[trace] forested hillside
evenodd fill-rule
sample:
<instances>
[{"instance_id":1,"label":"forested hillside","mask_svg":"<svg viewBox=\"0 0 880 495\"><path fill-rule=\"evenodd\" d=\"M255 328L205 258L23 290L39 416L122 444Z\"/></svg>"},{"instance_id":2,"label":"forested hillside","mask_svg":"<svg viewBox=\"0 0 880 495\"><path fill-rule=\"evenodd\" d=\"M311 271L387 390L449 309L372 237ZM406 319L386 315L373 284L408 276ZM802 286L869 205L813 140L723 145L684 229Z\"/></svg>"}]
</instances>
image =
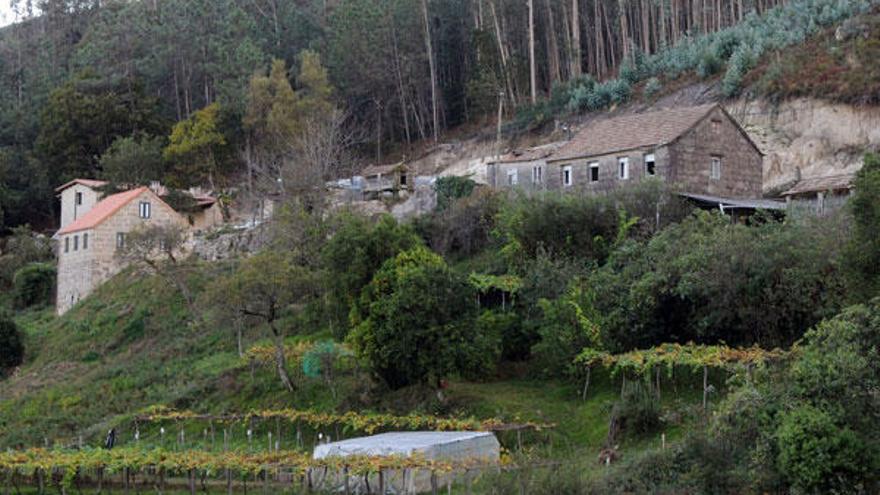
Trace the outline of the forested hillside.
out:
<instances>
[{"instance_id":1,"label":"forested hillside","mask_svg":"<svg viewBox=\"0 0 880 495\"><path fill-rule=\"evenodd\" d=\"M14 0L19 22L0 30L0 489L3 493L184 492L349 493L348 481L362 478L384 494L391 472L422 473L436 492L495 495L880 493L880 157L873 129L858 129L880 105L880 12L876 0L361 0ZM654 106L665 108L726 99L735 113L766 105L771 115L793 97L830 105L762 140L774 154L763 163L780 177L818 155L858 163L851 188L824 207L739 213L699 209L658 177L645 177L603 194L490 188L461 175L437 176L432 185L437 201L420 216L401 219L337 202L326 182L375 163L428 155L448 140L494 148L556 139L572 125ZM57 228L55 187L75 177L104 178L103 194L159 179L171 189L165 200L185 210L184 188L204 185L223 206L271 198L272 213L203 230L153 222L138 209L132 231L102 233L109 255L126 268L56 314L57 273L83 276L72 260L100 241L82 231L69 253L48 236ZM489 430L503 446L498 464L372 456L313 460L311 448L328 441L390 431ZM314 484L313 473L343 472L345 487ZM214 257L189 252L189 242L218 248ZM825 132L839 121L848 139L833 140ZM461 474L438 487L437 475Z\"/></svg>"},{"instance_id":2,"label":"forested hillside","mask_svg":"<svg viewBox=\"0 0 880 495\"><path fill-rule=\"evenodd\" d=\"M870 8L869 0L797 0L781 6L772 1L727 0L686 2L536 0L524 3L483 0L442 1L348 0L291 3L274 0L164 0L131 2L71 0L41 0L36 2L12 1L20 22L0 31L0 182L5 228L26 223L45 229L53 224L52 188L75 176L107 177L132 182L162 178L179 185L206 184L231 176L239 186L283 161L321 161L320 174L330 176L407 152L410 147L439 140L445 131L465 124L488 122L501 110L505 134L535 128L567 113L600 109L626 101L635 94L655 95L678 76L714 78L723 73L723 94L738 94L745 75L765 54L802 41L821 28ZM294 121L316 123L306 110L289 109L267 120L265 110L310 94L326 100L320 108L322 135L332 135L337 147L316 151L317 136L297 136ZM281 62L275 81L291 85L280 90L254 84L253 75L268 73L274 59ZM198 136L180 126L175 147L173 126L193 121L207 134Z\"/></svg>"}]
</instances>

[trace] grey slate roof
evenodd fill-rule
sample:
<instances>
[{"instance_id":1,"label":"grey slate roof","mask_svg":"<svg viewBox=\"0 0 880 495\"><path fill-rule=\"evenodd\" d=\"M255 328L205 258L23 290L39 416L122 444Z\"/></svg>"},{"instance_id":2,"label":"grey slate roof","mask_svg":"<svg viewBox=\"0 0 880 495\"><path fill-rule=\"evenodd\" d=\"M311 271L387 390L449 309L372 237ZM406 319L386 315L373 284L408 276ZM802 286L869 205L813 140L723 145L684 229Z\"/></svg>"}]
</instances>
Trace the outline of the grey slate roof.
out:
<instances>
[{"instance_id":1,"label":"grey slate roof","mask_svg":"<svg viewBox=\"0 0 880 495\"><path fill-rule=\"evenodd\" d=\"M813 177L800 180L790 189L782 193L783 196L791 196L800 194L841 190L847 190L852 187L852 183L856 174L840 174L821 177Z\"/></svg>"}]
</instances>

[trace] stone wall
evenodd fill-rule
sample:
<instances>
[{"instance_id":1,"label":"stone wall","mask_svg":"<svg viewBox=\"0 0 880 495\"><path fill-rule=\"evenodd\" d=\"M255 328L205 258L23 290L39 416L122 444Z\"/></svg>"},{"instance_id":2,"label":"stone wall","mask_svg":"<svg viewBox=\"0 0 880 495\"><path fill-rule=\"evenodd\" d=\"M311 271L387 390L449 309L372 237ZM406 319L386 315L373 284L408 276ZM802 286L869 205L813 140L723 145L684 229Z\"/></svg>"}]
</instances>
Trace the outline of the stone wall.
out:
<instances>
[{"instance_id":1,"label":"stone wall","mask_svg":"<svg viewBox=\"0 0 880 495\"><path fill-rule=\"evenodd\" d=\"M665 179L669 173L669 159L668 150L664 147L624 151L588 158L549 162L549 176L553 178L549 188L556 189L563 188L562 184L563 168L571 165L573 175L570 189L592 193L605 193L634 184L648 177L645 164L645 156L653 153L655 161L655 177ZM618 160L623 157L627 157L629 164L628 179L620 179L618 168L619 164ZM595 182L590 180L590 166L595 163L599 168L599 179Z\"/></svg>"},{"instance_id":2,"label":"stone wall","mask_svg":"<svg viewBox=\"0 0 880 495\"><path fill-rule=\"evenodd\" d=\"M762 198L762 157L740 130L726 115L721 109L715 109L695 127L670 145L670 158L675 165L669 179L680 189L686 192L732 198ZM712 157L719 157L721 161L721 178L715 179L710 177Z\"/></svg>"}]
</instances>

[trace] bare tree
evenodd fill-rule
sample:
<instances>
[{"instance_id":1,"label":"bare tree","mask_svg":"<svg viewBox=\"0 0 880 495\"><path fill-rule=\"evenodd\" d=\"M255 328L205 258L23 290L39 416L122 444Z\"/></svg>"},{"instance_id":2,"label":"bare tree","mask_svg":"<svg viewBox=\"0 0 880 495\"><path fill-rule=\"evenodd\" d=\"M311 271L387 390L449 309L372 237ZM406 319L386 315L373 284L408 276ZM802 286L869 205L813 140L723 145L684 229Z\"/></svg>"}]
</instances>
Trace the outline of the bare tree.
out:
<instances>
[{"instance_id":1,"label":"bare tree","mask_svg":"<svg viewBox=\"0 0 880 495\"><path fill-rule=\"evenodd\" d=\"M125 235L123 246L116 251L116 259L124 263L149 272L160 277L179 292L191 309L194 304L194 299L187 281L187 276L189 265L185 258L185 246L189 236L183 226L152 224L147 226L133 230Z\"/></svg>"}]
</instances>

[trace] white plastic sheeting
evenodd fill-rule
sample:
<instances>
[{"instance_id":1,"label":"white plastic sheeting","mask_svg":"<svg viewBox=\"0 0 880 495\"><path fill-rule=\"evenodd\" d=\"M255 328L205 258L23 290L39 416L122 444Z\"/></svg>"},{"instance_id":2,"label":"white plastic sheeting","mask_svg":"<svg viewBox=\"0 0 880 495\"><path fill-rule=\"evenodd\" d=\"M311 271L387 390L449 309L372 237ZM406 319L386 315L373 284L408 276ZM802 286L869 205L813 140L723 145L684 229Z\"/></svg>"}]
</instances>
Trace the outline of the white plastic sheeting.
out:
<instances>
[{"instance_id":1,"label":"white plastic sheeting","mask_svg":"<svg viewBox=\"0 0 880 495\"><path fill-rule=\"evenodd\" d=\"M500 457L500 444L492 432L390 432L366 437L361 437L319 445L315 448L313 458L320 459L331 457L364 456L408 456L417 455L425 459L458 462L468 461L490 465L498 462ZM381 483L377 474L367 477L352 477L346 481L343 473L313 472L312 479L325 486L340 488L347 483L352 494L378 493L380 483L387 493L408 494L430 492L433 484L443 487L468 473L433 474L424 470L388 471L383 473Z\"/></svg>"}]
</instances>

